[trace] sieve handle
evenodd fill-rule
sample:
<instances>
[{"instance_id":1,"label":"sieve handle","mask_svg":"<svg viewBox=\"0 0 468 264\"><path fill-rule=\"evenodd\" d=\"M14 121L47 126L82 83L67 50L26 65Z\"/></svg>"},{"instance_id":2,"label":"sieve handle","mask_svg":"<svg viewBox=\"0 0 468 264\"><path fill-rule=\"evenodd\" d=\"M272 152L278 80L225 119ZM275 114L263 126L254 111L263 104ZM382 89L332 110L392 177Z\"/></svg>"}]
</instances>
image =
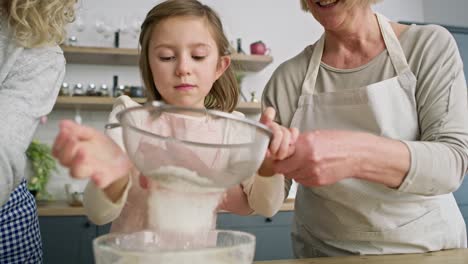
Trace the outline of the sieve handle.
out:
<instances>
[{"instance_id":1,"label":"sieve handle","mask_svg":"<svg viewBox=\"0 0 468 264\"><path fill-rule=\"evenodd\" d=\"M119 127L121 127L121 124L119 123L109 123L105 125L105 129L113 129Z\"/></svg>"}]
</instances>

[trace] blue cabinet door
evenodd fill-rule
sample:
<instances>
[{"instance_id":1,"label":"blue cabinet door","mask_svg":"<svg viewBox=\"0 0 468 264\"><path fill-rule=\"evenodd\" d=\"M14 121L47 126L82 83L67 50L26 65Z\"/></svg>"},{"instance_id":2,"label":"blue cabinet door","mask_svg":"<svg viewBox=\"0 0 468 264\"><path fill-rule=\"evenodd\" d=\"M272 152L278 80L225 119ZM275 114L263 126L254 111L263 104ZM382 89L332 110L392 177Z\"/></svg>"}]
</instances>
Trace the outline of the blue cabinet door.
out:
<instances>
[{"instance_id":1,"label":"blue cabinet door","mask_svg":"<svg viewBox=\"0 0 468 264\"><path fill-rule=\"evenodd\" d=\"M107 225L97 226L97 232L96 236L98 237L109 233L111 226L111 224L105 224Z\"/></svg>"},{"instance_id":2,"label":"blue cabinet door","mask_svg":"<svg viewBox=\"0 0 468 264\"><path fill-rule=\"evenodd\" d=\"M55 217L41 216L39 219L41 234L43 245L43 263L50 264L63 264L61 263L74 264L93 263L92 242L96 235L96 226L92 224L83 216L75 216L65 217L67 216Z\"/></svg>"},{"instance_id":3,"label":"blue cabinet door","mask_svg":"<svg viewBox=\"0 0 468 264\"><path fill-rule=\"evenodd\" d=\"M293 257L291 242L291 227L293 212L280 212L271 218L267 218L260 216L239 216L228 213L219 213L217 221L217 229L244 231L255 235L256 239L255 261L265 260L292 259Z\"/></svg>"}]
</instances>

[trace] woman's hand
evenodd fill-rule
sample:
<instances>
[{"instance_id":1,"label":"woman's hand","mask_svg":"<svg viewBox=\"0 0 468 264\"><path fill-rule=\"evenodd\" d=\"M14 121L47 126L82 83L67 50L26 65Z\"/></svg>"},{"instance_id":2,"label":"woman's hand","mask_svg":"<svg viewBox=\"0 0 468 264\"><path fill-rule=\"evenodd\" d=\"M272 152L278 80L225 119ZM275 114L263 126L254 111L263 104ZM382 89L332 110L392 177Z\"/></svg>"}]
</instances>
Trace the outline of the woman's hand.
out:
<instances>
[{"instance_id":1,"label":"woman's hand","mask_svg":"<svg viewBox=\"0 0 468 264\"><path fill-rule=\"evenodd\" d=\"M308 187L328 185L335 183L343 179L356 176L359 162L357 153L353 153L352 148L353 142L349 142L353 138L347 138L352 132L330 131L314 131L316 132L304 133L297 138L295 153L287 160L275 162L273 166L275 172L284 174L287 178L292 179L301 184Z\"/></svg>"},{"instance_id":2,"label":"woman's hand","mask_svg":"<svg viewBox=\"0 0 468 264\"><path fill-rule=\"evenodd\" d=\"M288 159L281 161L275 161L272 168L275 172L284 174L287 178L292 179L307 187L330 185L347 178L353 177L387 185L393 188L398 187L403 180L409 168L409 152L403 143L398 141L381 137L366 133L347 131L321 130L302 134L297 139L295 152Z\"/></svg>"},{"instance_id":3,"label":"woman's hand","mask_svg":"<svg viewBox=\"0 0 468 264\"><path fill-rule=\"evenodd\" d=\"M120 179L125 179L125 184L118 184L125 186L128 181L128 176L132 167L132 165L128 157L118 145L110 138L104 134L92 128L76 124L76 123L67 120L60 122L60 130L55 140L52 151L53 155L57 158L62 165L70 169L70 173L73 178L81 179L90 178L98 187L103 189Z\"/></svg>"},{"instance_id":4,"label":"woman's hand","mask_svg":"<svg viewBox=\"0 0 468 264\"><path fill-rule=\"evenodd\" d=\"M295 144L299 134L299 131L295 128L287 128L280 125L273 121L275 116L275 110L271 107L267 107L264 111L260 119L260 122L268 127L273 133L265 159L260 168L258 172L260 176L272 176L275 174L272 167L274 162L278 160L283 160L287 158L293 154L295 150Z\"/></svg>"}]
</instances>

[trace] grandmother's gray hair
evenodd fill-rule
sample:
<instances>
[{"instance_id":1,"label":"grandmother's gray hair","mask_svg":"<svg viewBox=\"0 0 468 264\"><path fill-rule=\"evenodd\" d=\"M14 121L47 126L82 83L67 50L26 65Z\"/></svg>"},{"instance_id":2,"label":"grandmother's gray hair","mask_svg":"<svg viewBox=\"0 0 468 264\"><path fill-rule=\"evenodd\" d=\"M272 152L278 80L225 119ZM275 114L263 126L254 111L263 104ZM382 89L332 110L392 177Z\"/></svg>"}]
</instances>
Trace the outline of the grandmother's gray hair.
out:
<instances>
[{"instance_id":1,"label":"grandmother's gray hair","mask_svg":"<svg viewBox=\"0 0 468 264\"><path fill-rule=\"evenodd\" d=\"M363 5L372 5L382 1L384 0L347 0L347 3L352 3L356 4L359 3ZM307 3L308 0L300 0L301 8L303 11L308 12L309 12L309 9Z\"/></svg>"}]
</instances>

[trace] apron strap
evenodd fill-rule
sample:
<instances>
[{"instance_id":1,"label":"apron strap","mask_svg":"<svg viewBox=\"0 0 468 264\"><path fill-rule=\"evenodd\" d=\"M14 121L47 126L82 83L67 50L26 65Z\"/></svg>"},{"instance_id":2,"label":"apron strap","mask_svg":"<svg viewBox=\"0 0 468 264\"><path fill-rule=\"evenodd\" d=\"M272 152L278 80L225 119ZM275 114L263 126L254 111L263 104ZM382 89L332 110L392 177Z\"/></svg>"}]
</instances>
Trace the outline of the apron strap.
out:
<instances>
[{"instance_id":1,"label":"apron strap","mask_svg":"<svg viewBox=\"0 0 468 264\"><path fill-rule=\"evenodd\" d=\"M321 38L319 39L314 48L313 53L309 62L308 68L306 74L302 87L302 94L314 94L316 81L317 81L318 72L320 68L321 61L323 53L325 41L325 34L322 34Z\"/></svg>"},{"instance_id":2,"label":"apron strap","mask_svg":"<svg viewBox=\"0 0 468 264\"><path fill-rule=\"evenodd\" d=\"M398 39L388 19L384 16L379 13L376 13L377 18L380 29L391 60L396 71L397 75L400 75L409 69L409 66L407 62L406 57Z\"/></svg>"}]
</instances>

